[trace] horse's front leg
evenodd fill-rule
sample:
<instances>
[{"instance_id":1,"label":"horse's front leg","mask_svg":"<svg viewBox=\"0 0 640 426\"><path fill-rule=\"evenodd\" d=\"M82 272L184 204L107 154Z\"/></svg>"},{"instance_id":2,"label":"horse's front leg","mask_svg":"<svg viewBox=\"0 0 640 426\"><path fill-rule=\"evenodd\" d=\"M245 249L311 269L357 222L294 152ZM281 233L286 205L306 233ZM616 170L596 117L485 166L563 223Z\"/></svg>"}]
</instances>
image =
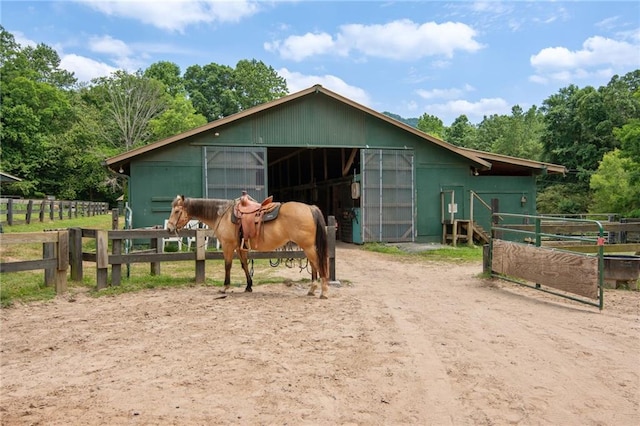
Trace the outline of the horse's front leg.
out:
<instances>
[{"instance_id":1,"label":"horse's front leg","mask_svg":"<svg viewBox=\"0 0 640 426\"><path fill-rule=\"evenodd\" d=\"M230 250L223 246L223 252L225 272L224 287L220 292L225 293L230 289L230 278L231 270L233 259L234 252L233 248Z\"/></svg>"},{"instance_id":2,"label":"horse's front leg","mask_svg":"<svg viewBox=\"0 0 640 426\"><path fill-rule=\"evenodd\" d=\"M246 278L247 285L244 292L252 292L252 278L248 266L248 251L246 250L238 249L238 256L241 262L242 267L245 274Z\"/></svg>"}]
</instances>

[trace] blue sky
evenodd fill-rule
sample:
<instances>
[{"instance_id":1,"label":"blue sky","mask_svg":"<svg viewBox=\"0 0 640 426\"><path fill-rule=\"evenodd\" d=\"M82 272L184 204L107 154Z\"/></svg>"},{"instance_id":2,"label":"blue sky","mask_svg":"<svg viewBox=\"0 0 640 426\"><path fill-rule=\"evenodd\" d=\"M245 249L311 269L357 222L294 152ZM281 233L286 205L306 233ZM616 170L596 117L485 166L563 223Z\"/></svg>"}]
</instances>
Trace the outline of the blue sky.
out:
<instances>
[{"instance_id":1,"label":"blue sky","mask_svg":"<svg viewBox=\"0 0 640 426\"><path fill-rule=\"evenodd\" d=\"M622 75L640 68L640 2L634 1L477 1L240 1L105 1L83 0L47 1L2 1L0 6L0 23L23 45L44 43L56 49L61 58L61 67L74 72L79 80L86 81L119 69L135 71L158 61L173 61L184 71L191 65L222 64L234 67L240 59L258 59L272 67L286 80L291 93L318 84L380 112L389 111L407 118L429 114L437 116L447 125L463 113L474 123L480 122L485 114L509 114L514 104L526 109L533 105L541 106L543 100L572 83L580 87L606 85L614 74Z\"/></svg>"}]
</instances>

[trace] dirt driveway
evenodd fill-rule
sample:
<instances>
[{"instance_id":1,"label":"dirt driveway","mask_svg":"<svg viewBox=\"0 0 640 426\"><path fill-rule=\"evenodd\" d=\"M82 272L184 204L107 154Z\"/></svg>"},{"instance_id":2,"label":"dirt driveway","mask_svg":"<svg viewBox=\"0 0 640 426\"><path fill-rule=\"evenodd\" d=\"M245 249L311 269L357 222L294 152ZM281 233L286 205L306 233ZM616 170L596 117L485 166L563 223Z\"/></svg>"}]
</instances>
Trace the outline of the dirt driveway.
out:
<instances>
[{"instance_id":1,"label":"dirt driveway","mask_svg":"<svg viewBox=\"0 0 640 426\"><path fill-rule=\"evenodd\" d=\"M249 295L238 289L221 299L216 288L199 286L96 298L81 294L47 303L4 309L1 313L1 357L0 416L2 425L201 425L224 424L257 425L549 425L636 425L640 416L640 293L617 290L606 291L604 311L507 283L480 279L481 264L456 265L404 259L365 251L349 244L337 247L337 277L347 284L331 289L329 301L306 297L306 287L296 283L259 286ZM297 280L302 277L298 271L280 267L276 274Z\"/></svg>"}]
</instances>

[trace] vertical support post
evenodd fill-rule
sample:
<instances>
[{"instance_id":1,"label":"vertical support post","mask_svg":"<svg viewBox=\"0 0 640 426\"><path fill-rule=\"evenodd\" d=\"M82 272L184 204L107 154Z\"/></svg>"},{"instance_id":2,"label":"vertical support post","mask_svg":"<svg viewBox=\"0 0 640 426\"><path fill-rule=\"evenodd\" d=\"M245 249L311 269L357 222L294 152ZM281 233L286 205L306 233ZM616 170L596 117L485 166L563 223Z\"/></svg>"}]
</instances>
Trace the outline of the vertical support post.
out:
<instances>
[{"instance_id":1,"label":"vertical support post","mask_svg":"<svg viewBox=\"0 0 640 426\"><path fill-rule=\"evenodd\" d=\"M51 221L54 221L55 203L54 205L55 201L54 200L50 200L49 203L49 217Z\"/></svg>"},{"instance_id":2,"label":"vertical support post","mask_svg":"<svg viewBox=\"0 0 640 426\"><path fill-rule=\"evenodd\" d=\"M58 214L59 220L63 220L64 218L64 206L65 202L63 201L59 201L57 202L58 206Z\"/></svg>"},{"instance_id":3,"label":"vertical support post","mask_svg":"<svg viewBox=\"0 0 640 426\"><path fill-rule=\"evenodd\" d=\"M54 285L56 278L56 271L55 267L49 267L44 269L44 282L47 287ZM44 242L43 245L43 259L50 259L55 258L56 249L55 247L56 243L50 242Z\"/></svg>"},{"instance_id":4,"label":"vertical support post","mask_svg":"<svg viewBox=\"0 0 640 426\"><path fill-rule=\"evenodd\" d=\"M57 295L67 292L67 272L69 264L69 232L65 230L63 231L58 231L57 256L57 263L55 285Z\"/></svg>"},{"instance_id":5,"label":"vertical support post","mask_svg":"<svg viewBox=\"0 0 640 426\"><path fill-rule=\"evenodd\" d=\"M6 212L7 218L7 224L10 226L14 225L13 224L13 199L9 198L7 202L7 214Z\"/></svg>"},{"instance_id":6,"label":"vertical support post","mask_svg":"<svg viewBox=\"0 0 640 426\"><path fill-rule=\"evenodd\" d=\"M106 288L108 284L107 282L108 274L108 231L102 230L96 230L96 275L97 289L100 290Z\"/></svg>"},{"instance_id":7,"label":"vertical support post","mask_svg":"<svg viewBox=\"0 0 640 426\"><path fill-rule=\"evenodd\" d=\"M155 253L162 253L162 243L161 238L152 238L150 242L151 249L155 249ZM150 262L150 274L153 276L161 274L161 262Z\"/></svg>"},{"instance_id":8,"label":"vertical support post","mask_svg":"<svg viewBox=\"0 0 640 426\"><path fill-rule=\"evenodd\" d=\"M71 275L71 280L78 282L82 282L83 278L82 247L82 230L79 228L69 228L69 247L70 253Z\"/></svg>"},{"instance_id":9,"label":"vertical support post","mask_svg":"<svg viewBox=\"0 0 640 426\"><path fill-rule=\"evenodd\" d=\"M329 271L329 281L336 281L335 264L335 257L336 235L336 221L335 216L328 216L327 237L328 249Z\"/></svg>"},{"instance_id":10,"label":"vertical support post","mask_svg":"<svg viewBox=\"0 0 640 426\"><path fill-rule=\"evenodd\" d=\"M119 286L121 283L121 275L122 265L118 263L119 264L112 264L112 271L111 282L112 286ZM112 242L112 253L115 255L121 255L122 251L122 239L113 239Z\"/></svg>"},{"instance_id":11,"label":"vertical support post","mask_svg":"<svg viewBox=\"0 0 640 426\"><path fill-rule=\"evenodd\" d=\"M492 224L497 225L499 224L499 199L495 198L492 198L491 200L492 220ZM501 239L502 237L502 231L493 231L493 228L492 231L492 238Z\"/></svg>"},{"instance_id":12,"label":"vertical support post","mask_svg":"<svg viewBox=\"0 0 640 426\"><path fill-rule=\"evenodd\" d=\"M205 236L205 230L199 228L194 232L196 232L195 243L196 247L195 254L195 273L196 271L195 281L197 284L201 284L205 282L205 261L206 257Z\"/></svg>"},{"instance_id":13,"label":"vertical support post","mask_svg":"<svg viewBox=\"0 0 640 426\"><path fill-rule=\"evenodd\" d=\"M31 218L33 209L33 200L30 199L28 202L27 206L27 210L25 220L26 218L26 223L28 226L31 222Z\"/></svg>"},{"instance_id":14,"label":"vertical support post","mask_svg":"<svg viewBox=\"0 0 640 426\"><path fill-rule=\"evenodd\" d=\"M467 230L467 244L469 247L473 247L473 240L474 218L474 192L470 190L470 211L469 224Z\"/></svg>"},{"instance_id":15,"label":"vertical support post","mask_svg":"<svg viewBox=\"0 0 640 426\"><path fill-rule=\"evenodd\" d=\"M45 206L45 202L44 200L40 203L39 220L41 223L44 222Z\"/></svg>"},{"instance_id":16,"label":"vertical support post","mask_svg":"<svg viewBox=\"0 0 640 426\"><path fill-rule=\"evenodd\" d=\"M119 228L119 220L118 209L112 209L112 230L118 230Z\"/></svg>"}]
</instances>

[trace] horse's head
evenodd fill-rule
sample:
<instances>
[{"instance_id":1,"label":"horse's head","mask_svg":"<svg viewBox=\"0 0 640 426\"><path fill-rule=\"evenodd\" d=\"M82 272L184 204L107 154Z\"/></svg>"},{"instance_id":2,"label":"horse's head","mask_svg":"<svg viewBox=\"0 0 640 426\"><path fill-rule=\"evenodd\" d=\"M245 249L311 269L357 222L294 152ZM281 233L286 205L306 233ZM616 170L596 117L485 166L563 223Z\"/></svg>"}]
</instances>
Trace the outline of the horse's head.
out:
<instances>
[{"instance_id":1,"label":"horse's head","mask_svg":"<svg viewBox=\"0 0 640 426\"><path fill-rule=\"evenodd\" d=\"M177 232L183 228L184 228L190 219L189 214L185 206L185 197L182 195L178 195L172 203L172 207L170 216L167 223L167 228L170 233Z\"/></svg>"}]
</instances>

